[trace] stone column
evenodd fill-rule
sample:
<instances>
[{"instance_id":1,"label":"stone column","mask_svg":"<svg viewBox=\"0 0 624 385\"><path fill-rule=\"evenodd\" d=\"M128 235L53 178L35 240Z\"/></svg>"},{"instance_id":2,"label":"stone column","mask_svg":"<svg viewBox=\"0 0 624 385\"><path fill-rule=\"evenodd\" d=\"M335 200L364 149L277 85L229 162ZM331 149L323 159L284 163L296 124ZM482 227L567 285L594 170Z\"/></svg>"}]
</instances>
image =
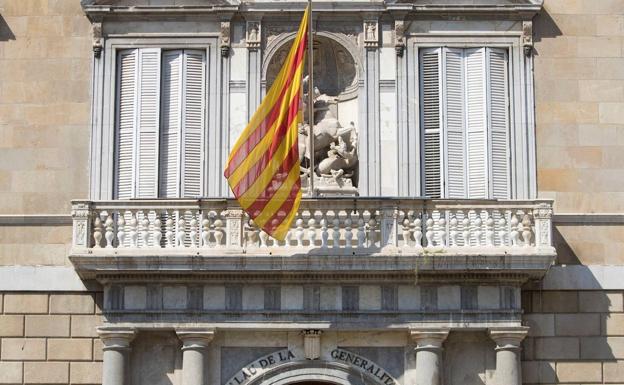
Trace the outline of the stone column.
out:
<instances>
[{"instance_id":1,"label":"stone column","mask_svg":"<svg viewBox=\"0 0 624 385\"><path fill-rule=\"evenodd\" d=\"M183 344L182 350L183 352L183 362L182 385L205 385L205 380L204 376L205 370L204 364L206 358L207 348L214 337L214 330L195 330L182 329L175 331Z\"/></svg>"},{"instance_id":2,"label":"stone column","mask_svg":"<svg viewBox=\"0 0 624 385\"><path fill-rule=\"evenodd\" d=\"M513 385L522 385L521 375L520 346L522 341L526 336L529 329L525 327L517 327L519 328L496 329L490 329L489 334L496 344L496 371L495 376L498 384Z\"/></svg>"},{"instance_id":3,"label":"stone column","mask_svg":"<svg viewBox=\"0 0 624 385\"><path fill-rule=\"evenodd\" d=\"M106 326L96 328L99 336L103 343L103 372L102 385L124 385L129 384L127 377L128 366L127 368L128 356L131 349L130 342L134 339L136 332L134 328L123 328L107 327Z\"/></svg>"},{"instance_id":4,"label":"stone column","mask_svg":"<svg viewBox=\"0 0 624 385\"><path fill-rule=\"evenodd\" d=\"M411 338L417 343L416 352L416 380L415 385L441 385L441 380L440 373L442 369L442 354L443 350L442 345L448 335L449 331L445 329L424 329L420 330L410 330Z\"/></svg>"}]
</instances>

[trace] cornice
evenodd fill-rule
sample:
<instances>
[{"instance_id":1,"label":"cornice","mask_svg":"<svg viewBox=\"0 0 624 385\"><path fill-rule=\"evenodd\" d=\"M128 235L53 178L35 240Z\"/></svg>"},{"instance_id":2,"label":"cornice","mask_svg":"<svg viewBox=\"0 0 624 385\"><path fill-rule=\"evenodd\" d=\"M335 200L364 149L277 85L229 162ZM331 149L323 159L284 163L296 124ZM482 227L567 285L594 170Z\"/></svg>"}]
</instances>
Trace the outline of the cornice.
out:
<instances>
[{"instance_id":1,"label":"cornice","mask_svg":"<svg viewBox=\"0 0 624 385\"><path fill-rule=\"evenodd\" d=\"M522 2L517 2L497 0L476 2L470 1L436 1L419 0L407 2L395 1L343 1L321 2L314 3L314 12L318 14L381 13L408 15L481 15L485 16L500 15L512 17L531 18L542 9L544 3L540 0L529 0ZM84 3L82 5L84 11L91 20L100 20L105 17L142 16L200 16L238 13L243 15L256 14L282 14L290 12L301 12L307 6L307 1L263 1L259 2L224 3L201 5L124 5Z\"/></svg>"}]
</instances>

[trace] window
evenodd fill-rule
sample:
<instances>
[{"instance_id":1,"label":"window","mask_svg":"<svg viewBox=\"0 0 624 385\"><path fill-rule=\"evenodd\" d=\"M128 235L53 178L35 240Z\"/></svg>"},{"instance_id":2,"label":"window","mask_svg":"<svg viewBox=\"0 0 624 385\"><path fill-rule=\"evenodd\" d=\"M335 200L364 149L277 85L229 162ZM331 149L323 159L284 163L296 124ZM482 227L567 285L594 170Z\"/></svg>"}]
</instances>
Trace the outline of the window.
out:
<instances>
[{"instance_id":1,"label":"window","mask_svg":"<svg viewBox=\"0 0 624 385\"><path fill-rule=\"evenodd\" d=\"M163 197L194 197L203 195L203 175L206 79L205 50L162 50L158 48L139 48L119 51L117 62L117 79L115 147L115 179L114 196L118 199Z\"/></svg>"},{"instance_id":2,"label":"window","mask_svg":"<svg viewBox=\"0 0 624 385\"><path fill-rule=\"evenodd\" d=\"M506 199L510 197L510 172L508 56L507 50L496 48L425 48L420 50L420 109L422 133L422 154L424 195L434 198L493 198Z\"/></svg>"}]
</instances>

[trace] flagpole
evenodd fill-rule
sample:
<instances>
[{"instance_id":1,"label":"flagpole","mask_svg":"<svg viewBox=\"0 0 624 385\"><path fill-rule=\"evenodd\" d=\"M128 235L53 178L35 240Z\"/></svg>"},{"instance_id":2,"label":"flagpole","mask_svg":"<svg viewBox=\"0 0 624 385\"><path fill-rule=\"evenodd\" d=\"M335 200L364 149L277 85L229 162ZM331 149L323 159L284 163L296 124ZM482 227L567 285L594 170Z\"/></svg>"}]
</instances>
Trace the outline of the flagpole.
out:
<instances>
[{"instance_id":1,"label":"flagpole","mask_svg":"<svg viewBox=\"0 0 624 385\"><path fill-rule=\"evenodd\" d=\"M309 9L308 16L308 75L308 113L309 131L308 135L309 143L308 145L309 149L309 196L315 196L314 183L314 169L315 165L314 160L314 155L315 151L314 144L314 134L313 130L314 126L314 96L313 73L313 37L312 14L312 0L308 0L308 5Z\"/></svg>"}]
</instances>

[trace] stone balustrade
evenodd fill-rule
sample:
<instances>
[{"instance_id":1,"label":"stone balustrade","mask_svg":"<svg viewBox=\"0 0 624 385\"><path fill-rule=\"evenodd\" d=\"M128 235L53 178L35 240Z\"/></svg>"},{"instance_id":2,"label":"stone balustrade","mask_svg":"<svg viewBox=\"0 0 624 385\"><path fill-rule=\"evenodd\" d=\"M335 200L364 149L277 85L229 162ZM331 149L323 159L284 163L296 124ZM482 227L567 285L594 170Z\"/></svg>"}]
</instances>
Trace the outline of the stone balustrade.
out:
<instances>
[{"instance_id":1,"label":"stone balustrade","mask_svg":"<svg viewBox=\"0 0 624 385\"><path fill-rule=\"evenodd\" d=\"M237 205L235 201L224 199L177 200L73 201L73 248L75 252L100 254L147 253L217 254L240 253L283 255L308 253L347 254L372 254L389 250L405 254L441 253L456 254L529 254L552 249L551 225L552 201L441 200L386 198L303 199L298 213L284 241L278 241L257 227Z\"/></svg>"}]
</instances>

